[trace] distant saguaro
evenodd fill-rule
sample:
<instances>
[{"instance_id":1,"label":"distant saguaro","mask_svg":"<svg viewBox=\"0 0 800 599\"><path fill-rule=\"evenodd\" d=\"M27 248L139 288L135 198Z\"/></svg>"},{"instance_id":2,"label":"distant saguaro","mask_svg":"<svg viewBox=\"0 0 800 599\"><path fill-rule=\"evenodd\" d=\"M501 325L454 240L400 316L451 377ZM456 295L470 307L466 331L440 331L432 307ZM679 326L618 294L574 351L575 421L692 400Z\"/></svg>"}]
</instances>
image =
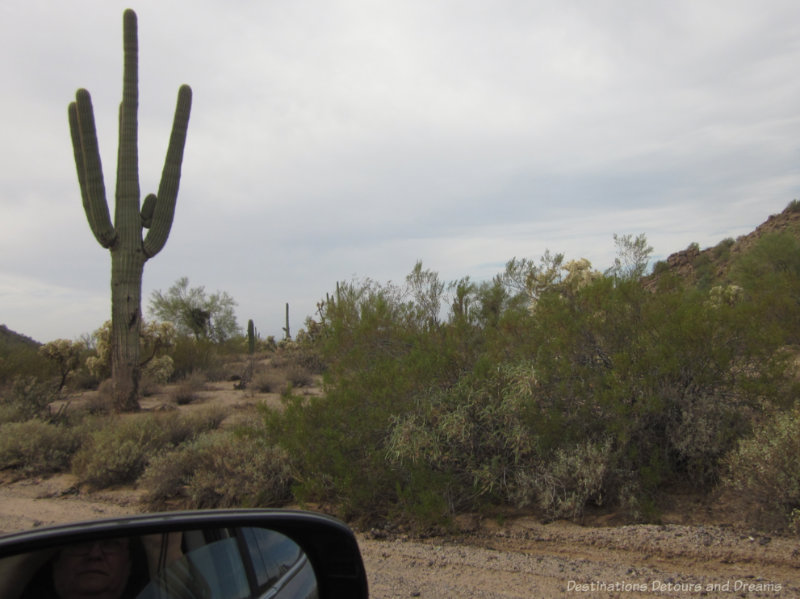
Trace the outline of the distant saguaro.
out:
<instances>
[{"instance_id":1,"label":"distant saguaro","mask_svg":"<svg viewBox=\"0 0 800 599\"><path fill-rule=\"evenodd\" d=\"M289 303L287 302L285 306L285 327L283 327L285 334L285 340L291 340L290 326L289 321Z\"/></svg>"}]
</instances>

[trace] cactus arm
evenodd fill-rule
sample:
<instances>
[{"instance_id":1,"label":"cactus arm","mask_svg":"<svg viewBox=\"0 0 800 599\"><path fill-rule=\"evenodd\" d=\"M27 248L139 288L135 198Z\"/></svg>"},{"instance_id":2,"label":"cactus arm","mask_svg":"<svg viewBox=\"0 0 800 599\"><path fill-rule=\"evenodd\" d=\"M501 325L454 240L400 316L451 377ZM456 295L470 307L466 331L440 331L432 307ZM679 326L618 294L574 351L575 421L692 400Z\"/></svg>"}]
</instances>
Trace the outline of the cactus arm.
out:
<instances>
[{"instance_id":1,"label":"cactus arm","mask_svg":"<svg viewBox=\"0 0 800 599\"><path fill-rule=\"evenodd\" d=\"M140 197L138 163L138 53L137 20L135 12L129 9L123 14L123 93L119 116L119 140L117 170L116 202L114 222L119 233L128 247L141 245L141 225L139 199Z\"/></svg>"},{"instance_id":2,"label":"cactus arm","mask_svg":"<svg viewBox=\"0 0 800 599\"><path fill-rule=\"evenodd\" d=\"M149 230L144 241L144 253L147 258L153 257L162 249L168 238L173 220L181 173L181 169L191 108L192 96L191 88L187 85L182 85L179 90L174 119L164 166Z\"/></svg>"},{"instance_id":3,"label":"cactus arm","mask_svg":"<svg viewBox=\"0 0 800 599\"><path fill-rule=\"evenodd\" d=\"M116 242L117 234L111 222L106 196L92 107L91 98L88 91L81 89L76 93L76 101L70 104L68 112L75 160L84 209L92 232L102 247L109 248Z\"/></svg>"},{"instance_id":4,"label":"cactus arm","mask_svg":"<svg viewBox=\"0 0 800 599\"><path fill-rule=\"evenodd\" d=\"M146 229L150 228L152 221L156 203L156 198L155 194L149 194L145 199L142 205L141 214L141 226Z\"/></svg>"},{"instance_id":5,"label":"cactus arm","mask_svg":"<svg viewBox=\"0 0 800 599\"><path fill-rule=\"evenodd\" d=\"M89 203L86 185L86 178L85 167L83 157L83 149L81 144L76 102L71 102L68 107L68 117L74 156L78 179L84 208L87 212L87 217L89 209L88 207Z\"/></svg>"}]
</instances>

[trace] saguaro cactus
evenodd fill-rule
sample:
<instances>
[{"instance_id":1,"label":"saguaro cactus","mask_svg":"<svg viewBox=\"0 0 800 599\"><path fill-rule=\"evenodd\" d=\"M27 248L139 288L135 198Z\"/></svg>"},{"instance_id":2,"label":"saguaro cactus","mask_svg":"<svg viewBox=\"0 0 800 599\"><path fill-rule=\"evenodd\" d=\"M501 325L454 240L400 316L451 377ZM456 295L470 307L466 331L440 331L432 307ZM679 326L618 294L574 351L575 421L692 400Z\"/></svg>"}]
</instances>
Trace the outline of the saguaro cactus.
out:
<instances>
[{"instance_id":1,"label":"saguaro cactus","mask_svg":"<svg viewBox=\"0 0 800 599\"><path fill-rule=\"evenodd\" d=\"M149 194L140 205L137 130L138 92L138 60L137 17L133 10L127 9L123 16L123 48L124 54L123 97L119 112L119 140L114 221L112 225L107 202L90 95L85 89L78 89L75 102L69 105L68 114L75 160L84 209L92 232L102 247L111 251L112 338L112 385L116 410L123 411L138 410L138 385L140 376L139 335L141 320L141 294L144 263L159 252L165 244L172 226L192 98L191 88L186 85L180 87L166 158L157 194ZM144 239L142 229L149 229Z\"/></svg>"},{"instance_id":2,"label":"saguaro cactus","mask_svg":"<svg viewBox=\"0 0 800 599\"><path fill-rule=\"evenodd\" d=\"M251 318L248 322L247 331L248 351L251 355L255 353L255 328L254 323Z\"/></svg>"}]
</instances>

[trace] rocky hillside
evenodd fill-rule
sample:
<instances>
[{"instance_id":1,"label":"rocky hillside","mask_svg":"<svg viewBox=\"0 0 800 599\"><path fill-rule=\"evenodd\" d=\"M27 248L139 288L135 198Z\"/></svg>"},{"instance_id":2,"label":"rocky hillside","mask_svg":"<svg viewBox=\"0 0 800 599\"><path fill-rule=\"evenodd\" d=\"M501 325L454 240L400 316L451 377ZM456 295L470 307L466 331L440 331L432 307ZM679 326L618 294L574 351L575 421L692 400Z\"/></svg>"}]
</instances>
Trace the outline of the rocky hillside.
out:
<instances>
[{"instance_id":1,"label":"rocky hillside","mask_svg":"<svg viewBox=\"0 0 800 599\"><path fill-rule=\"evenodd\" d=\"M737 239L729 238L721 241L715 246L701 250L697 244L693 244L684 250L671 254L666 260L655 264L653 273L648 279L648 286L654 287L660 277L667 273L674 273L701 286L710 286L718 282L724 282L727 278L729 268L736 256L747 251L763 236L767 234L788 231L800 237L800 201L794 200L780 214L772 215L752 232Z\"/></svg>"}]
</instances>

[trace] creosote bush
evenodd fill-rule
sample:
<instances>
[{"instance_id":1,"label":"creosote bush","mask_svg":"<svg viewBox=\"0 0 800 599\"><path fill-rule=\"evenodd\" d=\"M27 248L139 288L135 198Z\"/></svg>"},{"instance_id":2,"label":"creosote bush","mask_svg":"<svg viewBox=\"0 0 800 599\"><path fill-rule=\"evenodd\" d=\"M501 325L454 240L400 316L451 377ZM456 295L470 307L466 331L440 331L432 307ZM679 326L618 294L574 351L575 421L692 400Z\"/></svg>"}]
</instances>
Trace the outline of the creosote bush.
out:
<instances>
[{"instance_id":1,"label":"creosote bush","mask_svg":"<svg viewBox=\"0 0 800 599\"><path fill-rule=\"evenodd\" d=\"M797 524L800 511L800 427L800 406L790 410L777 413L756 429L752 437L742 439L725 461L727 471L724 483L726 488L733 491L740 502L749 507L748 511L755 523L765 526L791 528Z\"/></svg>"},{"instance_id":2,"label":"creosote bush","mask_svg":"<svg viewBox=\"0 0 800 599\"><path fill-rule=\"evenodd\" d=\"M194 371L178 382L174 389L170 393L171 398L178 405L186 405L198 399L198 392L205 388L206 379L204 374L198 371Z\"/></svg>"},{"instance_id":3,"label":"creosote bush","mask_svg":"<svg viewBox=\"0 0 800 599\"><path fill-rule=\"evenodd\" d=\"M64 425L35 420L30 420L23 422L10 422L0 425L0 469L14 469L24 476L33 476L68 470L72 456L79 447L80 441L78 430Z\"/></svg>"},{"instance_id":4,"label":"creosote bush","mask_svg":"<svg viewBox=\"0 0 800 599\"><path fill-rule=\"evenodd\" d=\"M163 413L130 415L124 418L112 417L97 422L84 440L72 463L73 470L81 482L95 488L101 488L134 482L143 472L153 458L197 437L204 432L218 428L225 416L225 410L210 409L205 411L177 416Z\"/></svg>"},{"instance_id":5,"label":"creosote bush","mask_svg":"<svg viewBox=\"0 0 800 599\"><path fill-rule=\"evenodd\" d=\"M10 387L5 391L0 399L0 421L11 422L28 420L33 418L48 419L55 415L51 411L50 404L61 397L58 387L51 382L41 381L35 376L20 376L15 379Z\"/></svg>"},{"instance_id":6,"label":"creosote bush","mask_svg":"<svg viewBox=\"0 0 800 599\"><path fill-rule=\"evenodd\" d=\"M568 449L559 449L550 457L516 472L516 484L515 497L520 507L531 504L537 505L549 519L578 519L583 515L585 507L590 503L601 507L604 502L604 493L607 489L607 479L611 474L613 463L611 452L611 442L593 443L578 444Z\"/></svg>"},{"instance_id":7,"label":"creosote bush","mask_svg":"<svg viewBox=\"0 0 800 599\"><path fill-rule=\"evenodd\" d=\"M287 387L287 381L286 374L282 371L272 368L258 370L254 375L252 380L249 385L249 388L262 393L282 393L286 391Z\"/></svg>"},{"instance_id":8,"label":"creosote bush","mask_svg":"<svg viewBox=\"0 0 800 599\"><path fill-rule=\"evenodd\" d=\"M289 501L291 480L290 461L284 449L268 445L263 439L224 431L211 434L205 434L173 451L157 456L148 467L141 481L142 486L148 490L146 499L154 509L161 508L170 504L187 508L232 507L259 507L280 506Z\"/></svg>"}]
</instances>

